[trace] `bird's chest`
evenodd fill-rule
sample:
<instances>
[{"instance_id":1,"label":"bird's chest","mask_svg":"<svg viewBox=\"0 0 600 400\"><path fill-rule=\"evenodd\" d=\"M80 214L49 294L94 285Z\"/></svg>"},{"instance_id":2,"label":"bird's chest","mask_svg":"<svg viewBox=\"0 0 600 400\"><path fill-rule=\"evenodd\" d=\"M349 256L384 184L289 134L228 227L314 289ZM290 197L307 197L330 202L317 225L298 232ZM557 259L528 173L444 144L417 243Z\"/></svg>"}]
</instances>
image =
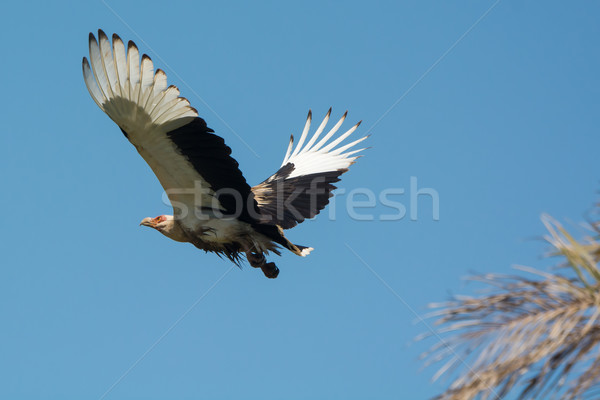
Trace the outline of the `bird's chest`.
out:
<instances>
[{"instance_id":1,"label":"bird's chest","mask_svg":"<svg viewBox=\"0 0 600 400\"><path fill-rule=\"evenodd\" d=\"M251 233L251 228L249 224L240 221L236 219L227 219L211 218L204 221L198 221L196 225L195 232L200 235L202 241L213 243L227 243L236 242Z\"/></svg>"}]
</instances>

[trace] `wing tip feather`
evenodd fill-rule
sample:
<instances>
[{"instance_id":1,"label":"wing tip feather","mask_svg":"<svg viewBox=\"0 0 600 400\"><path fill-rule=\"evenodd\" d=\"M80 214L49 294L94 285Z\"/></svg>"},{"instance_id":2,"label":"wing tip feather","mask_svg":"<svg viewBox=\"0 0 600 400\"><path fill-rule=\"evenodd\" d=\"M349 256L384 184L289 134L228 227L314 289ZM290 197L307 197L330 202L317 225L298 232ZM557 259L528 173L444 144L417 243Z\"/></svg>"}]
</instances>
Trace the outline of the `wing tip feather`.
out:
<instances>
[{"instance_id":1,"label":"wing tip feather","mask_svg":"<svg viewBox=\"0 0 600 400\"><path fill-rule=\"evenodd\" d=\"M299 176L308 175L314 173L325 173L331 171L340 171L340 174L347 172L348 168L355 163L359 156L353 157L351 156L369 148L353 150L357 144L370 137L370 133L350 143L338 146L362 124L362 120L359 121L346 132L333 140L330 140L338 129L346 119L349 111L347 109L339 120L326 136L322 138L320 142L312 146L316 139L316 135L321 131L324 126L320 126L315 133L306 146L301 149L297 149L292 153L286 153L286 161L294 163L297 165L294 176ZM332 107L330 107L321 125L325 125L332 111ZM290 140L290 148L294 142Z\"/></svg>"},{"instance_id":2,"label":"wing tip feather","mask_svg":"<svg viewBox=\"0 0 600 400\"><path fill-rule=\"evenodd\" d=\"M128 51L128 52L133 49L135 49L135 51L138 51L138 49L135 43L131 40L129 40L128 43L127 47Z\"/></svg>"},{"instance_id":3,"label":"wing tip feather","mask_svg":"<svg viewBox=\"0 0 600 400\"><path fill-rule=\"evenodd\" d=\"M113 108L105 109L102 104L108 96L103 93L102 87L111 84L111 76L98 75L93 67L97 66L100 73L104 56L120 57L114 61L117 83L121 90L115 93L116 97L122 96L144 108L152 116L152 112L159 106L168 107L152 121L161 124L169 122L157 120L161 115L166 113L168 117L178 118L183 115L187 117L198 117L198 110L191 106L190 102L187 98L181 97L179 88L174 85L168 86L166 73L160 68L154 69L151 57L147 54L142 54L133 40L123 41L119 35L114 33L109 37L102 29L98 29L97 34L90 31L88 37L89 41L90 55L82 58L82 67L87 87L94 100L102 110L106 112L114 121L131 118L133 124L136 117ZM112 38L111 54L107 55L108 47L111 43L110 38ZM165 98L164 94L168 89L169 95ZM154 87L148 92L144 92L149 87ZM108 86L107 90L113 87Z\"/></svg>"},{"instance_id":4,"label":"wing tip feather","mask_svg":"<svg viewBox=\"0 0 600 400\"><path fill-rule=\"evenodd\" d=\"M98 29L98 38L100 39L104 38L104 39L108 40L108 38L104 31L102 29Z\"/></svg>"}]
</instances>

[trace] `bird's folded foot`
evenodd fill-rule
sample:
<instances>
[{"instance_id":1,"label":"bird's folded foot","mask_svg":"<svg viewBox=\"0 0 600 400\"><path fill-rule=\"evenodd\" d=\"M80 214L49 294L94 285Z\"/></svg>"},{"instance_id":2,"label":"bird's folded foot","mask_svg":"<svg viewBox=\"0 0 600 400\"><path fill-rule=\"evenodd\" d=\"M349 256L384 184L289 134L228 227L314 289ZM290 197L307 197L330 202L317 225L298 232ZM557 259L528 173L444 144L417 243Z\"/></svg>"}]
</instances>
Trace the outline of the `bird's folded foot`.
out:
<instances>
[{"instance_id":1,"label":"bird's folded foot","mask_svg":"<svg viewBox=\"0 0 600 400\"><path fill-rule=\"evenodd\" d=\"M247 252L246 255L248 261L252 267L257 268L262 268L265 263L266 263L266 259L264 255L261 253L257 253Z\"/></svg>"},{"instance_id":2,"label":"bird's folded foot","mask_svg":"<svg viewBox=\"0 0 600 400\"><path fill-rule=\"evenodd\" d=\"M267 278L273 279L277 278L277 277L279 273L279 269L275 264L274 262L270 262L263 265L261 268L264 274Z\"/></svg>"},{"instance_id":3,"label":"bird's folded foot","mask_svg":"<svg viewBox=\"0 0 600 400\"><path fill-rule=\"evenodd\" d=\"M248 261L252 267L257 268L261 268L264 274L268 278L273 279L277 277L279 273L279 269L274 262L267 263L265 257L263 253L257 253L247 252L246 255Z\"/></svg>"}]
</instances>

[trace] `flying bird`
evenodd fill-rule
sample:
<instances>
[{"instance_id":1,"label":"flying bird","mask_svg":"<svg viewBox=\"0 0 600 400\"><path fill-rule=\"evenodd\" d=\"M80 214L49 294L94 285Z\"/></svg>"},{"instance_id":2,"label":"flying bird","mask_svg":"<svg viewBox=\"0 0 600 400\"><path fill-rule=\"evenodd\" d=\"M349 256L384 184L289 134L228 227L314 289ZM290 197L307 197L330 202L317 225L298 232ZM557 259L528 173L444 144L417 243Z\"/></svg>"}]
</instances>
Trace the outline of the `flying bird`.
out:
<instances>
[{"instance_id":1,"label":"flying bird","mask_svg":"<svg viewBox=\"0 0 600 400\"><path fill-rule=\"evenodd\" d=\"M162 185L173 207L173 214L143 219L141 225L153 228L169 238L179 242L188 242L200 249L226 257L239 266L245 256L251 266L261 269L267 278L276 278L280 272L274 262L267 262L266 257L270 252L280 255L280 249L285 248L299 256L307 256L313 248L292 243L284 236L284 231L318 214L328 203L337 182L364 149L355 149L356 145L368 137L362 137L349 143L343 143L359 126L359 122L341 135L336 135L348 112L322 137L330 117L331 109L309 139L312 116L310 111L297 144L292 134L281 168L253 188L246 181L224 140L215 134L174 85L168 86L165 72L154 68L152 60L145 54L140 57L137 46L130 40L126 46L119 36L114 34L111 42L103 31L98 30L98 40L91 32L89 36L89 60L83 57L83 75L88 90L96 104L114 121L150 167Z\"/></svg>"}]
</instances>

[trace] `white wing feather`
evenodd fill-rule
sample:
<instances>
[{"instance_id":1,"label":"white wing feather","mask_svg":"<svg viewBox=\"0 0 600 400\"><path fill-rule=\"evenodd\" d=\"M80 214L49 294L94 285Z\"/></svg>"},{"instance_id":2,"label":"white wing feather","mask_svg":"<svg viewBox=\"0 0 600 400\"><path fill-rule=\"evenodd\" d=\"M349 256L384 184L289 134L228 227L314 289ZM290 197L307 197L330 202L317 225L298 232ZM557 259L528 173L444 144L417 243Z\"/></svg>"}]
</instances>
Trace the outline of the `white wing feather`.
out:
<instances>
[{"instance_id":1,"label":"white wing feather","mask_svg":"<svg viewBox=\"0 0 600 400\"><path fill-rule=\"evenodd\" d=\"M110 118L130 135L132 131L158 127L175 119L180 121L180 126L186 125L193 118L198 117L197 111L191 107L188 100L179 96L179 90L173 86L166 88L166 76L163 71L157 70L155 75L152 61L147 55L143 55L141 64L138 50L133 42L129 42L127 53L120 38L114 34L112 50L108 39L103 32L99 31L99 45L94 36L90 33L90 63L84 58L83 65L84 79L91 95L102 110L107 113ZM140 121L148 126L140 126Z\"/></svg>"},{"instance_id":2,"label":"white wing feather","mask_svg":"<svg viewBox=\"0 0 600 400\"><path fill-rule=\"evenodd\" d=\"M337 148L334 148L339 145L357 129L361 122L359 122L347 131L329 143L329 141L339 129L346 118L347 111L328 133L317 143L315 143L323 131L327 124L331 113L331 108L328 112L320 125L306 145L303 145L310 129L313 114L309 111L306 123L300 139L293 149L294 139L292 134L288 150L281 166L291 163L294 164L294 169L288 178L340 170L348 168L360 156L356 154L365 149L360 149L348 151L368 137L366 136Z\"/></svg>"}]
</instances>

